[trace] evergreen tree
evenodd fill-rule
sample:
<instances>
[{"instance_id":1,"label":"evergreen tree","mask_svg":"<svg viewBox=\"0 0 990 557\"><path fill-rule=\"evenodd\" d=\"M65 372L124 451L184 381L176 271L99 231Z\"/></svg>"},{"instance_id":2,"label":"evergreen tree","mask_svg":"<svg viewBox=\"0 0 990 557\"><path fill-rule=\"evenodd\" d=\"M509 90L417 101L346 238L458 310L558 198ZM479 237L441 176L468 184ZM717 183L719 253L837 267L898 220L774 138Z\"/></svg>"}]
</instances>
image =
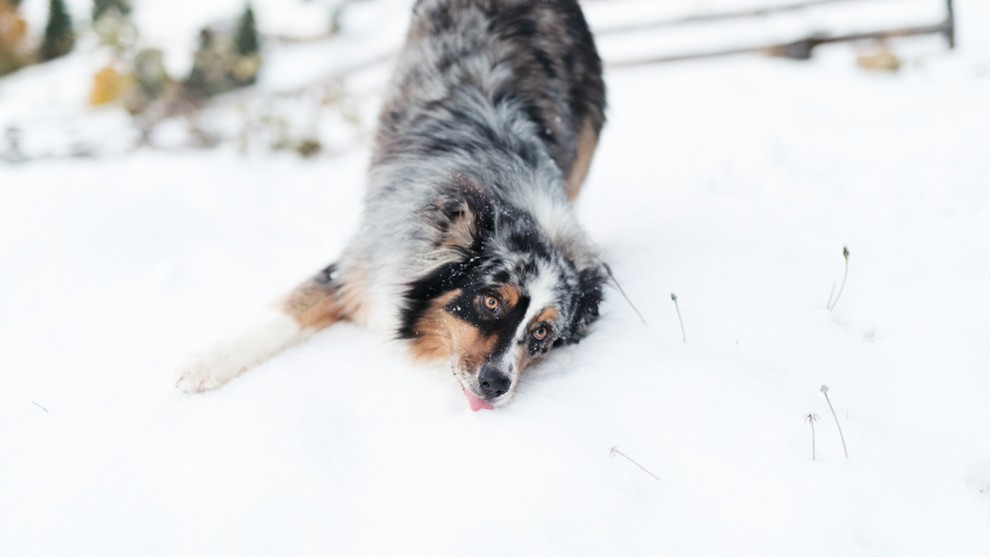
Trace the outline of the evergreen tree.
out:
<instances>
[{"instance_id":1,"label":"evergreen tree","mask_svg":"<svg viewBox=\"0 0 990 557\"><path fill-rule=\"evenodd\" d=\"M74 47L75 36L71 20L68 14L63 0L50 0L49 17L45 29L42 43L39 53L42 61L47 61L67 54Z\"/></svg>"},{"instance_id":2,"label":"evergreen tree","mask_svg":"<svg viewBox=\"0 0 990 557\"><path fill-rule=\"evenodd\" d=\"M126 16L130 14L132 8L130 0L93 0L92 17L92 21L97 21L105 14L112 11L116 11L121 16Z\"/></svg>"},{"instance_id":3,"label":"evergreen tree","mask_svg":"<svg viewBox=\"0 0 990 557\"><path fill-rule=\"evenodd\" d=\"M239 20L237 26L234 39L237 52L240 56L247 56L255 54L259 52L259 39L257 31L255 18L252 7L249 3L245 11Z\"/></svg>"}]
</instances>

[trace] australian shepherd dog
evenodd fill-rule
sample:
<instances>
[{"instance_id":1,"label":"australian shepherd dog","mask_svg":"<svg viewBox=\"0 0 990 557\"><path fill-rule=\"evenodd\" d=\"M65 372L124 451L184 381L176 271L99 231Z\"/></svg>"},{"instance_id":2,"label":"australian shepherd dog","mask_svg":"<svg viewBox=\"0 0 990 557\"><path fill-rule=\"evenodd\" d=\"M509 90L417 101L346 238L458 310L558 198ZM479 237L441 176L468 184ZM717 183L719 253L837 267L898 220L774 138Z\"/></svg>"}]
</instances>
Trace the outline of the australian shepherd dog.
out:
<instances>
[{"instance_id":1,"label":"australian shepherd dog","mask_svg":"<svg viewBox=\"0 0 990 557\"><path fill-rule=\"evenodd\" d=\"M587 173L604 121L605 92L600 59L577 0L420 0L415 4L411 25L385 96L372 153L362 225L337 261L284 296L266 316L242 333L216 346L183 370L177 386L190 393L214 388L316 331L343 320L392 331L420 359L448 361L473 410L497 408L511 399L524 369L544 358L551 349L580 341L598 315L608 268L576 220L573 204Z\"/></svg>"}]
</instances>

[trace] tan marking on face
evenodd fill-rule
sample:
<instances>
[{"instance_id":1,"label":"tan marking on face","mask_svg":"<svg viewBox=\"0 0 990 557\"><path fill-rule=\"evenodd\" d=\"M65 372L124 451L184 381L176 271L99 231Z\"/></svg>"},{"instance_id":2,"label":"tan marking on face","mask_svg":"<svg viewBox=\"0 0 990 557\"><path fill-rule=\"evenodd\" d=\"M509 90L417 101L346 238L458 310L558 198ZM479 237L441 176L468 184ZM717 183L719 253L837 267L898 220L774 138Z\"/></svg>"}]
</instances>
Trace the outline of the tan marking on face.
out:
<instances>
[{"instance_id":1,"label":"tan marking on face","mask_svg":"<svg viewBox=\"0 0 990 557\"><path fill-rule=\"evenodd\" d=\"M319 330L339 321L348 320L362 322L364 315L364 300L367 290L367 282L362 272L352 272L346 277L341 277L339 285L327 287L312 280L308 280L287 294L279 304L282 312L294 319L301 328Z\"/></svg>"},{"instance_id":2,"label":"tan marking on face","mask_svg":"<svg viewBox=\"0 0 990 557\"><path fill-rule=\"evenodd\" d=\"M451 346L458 359L455 366L458 371L465 371L472 372L480 368L492 353L498 341L497 335L483 336L477 328L468 323L450 315L447 324L451 340Z\"/></svg>"},{"instance_id":3,"label":"tan marking on face","mask_svg":"<svg viewBox=\"0 0 990 557\"><path fill-rule=\"evenodd\" d=\"M503 303L505 312L511 309L518 305L520 296L519 291L515 286L506 284L496 289Z\"/></svg>"},{"instance_id":4,"label":"tan marking on face","mask_svg":"<svg viewBox=\"0 0 990 557\"><path fill-rule=\"evenodd\" d=\"M583 124L575 157L567 176L566 194L569 201L573 202L577 199L581 188L590 168L592 159L597 146L598 136L589 117Z\"/></svg>"},{"instance_id":5,"label":"tan marking on face","mask_svg":"<svg viewBox=\"0 0 990 557\"><path fill-rule=\"evenodd\" d=\"M554 307L548 307L542 311L531 321L530 330L531 330L541 323L546 323L551 324L556 322L560 318L559 311Z\"/></svg>"},{"instance_id":6,"label":"tan marking on face","mask_svg":"<svg viewBox=\"0 0 990 557\"><path fill-rule=\"evenodd\" d=\"M415 357L422 360L435 360L450 359L452 354L456 356L455 371L472 372L480 368L494 350L498 340L496 335L483 336L477 328L445 310L445 306L462 294L460 289L448 293L434 300L416 324L416 337L412 343L412 352Z\"/></svg>"},{"instance_id":7,"label":"tan marking on face","mask_svg":"<svg viewBox=\"0 0 990 557\"><path fill-rule=\"evenodd\" d=\"M546 352L540 355L534 357L530 357L528 348L523 348L519 350L519 354L515 364L520 374L528 367L541 361L546 354Z\"/></svg>"},{"instance_id":8,"label":"tan marking on face","mask_svg":"<svg viewBox=\"0 0 990 557\"><path fill-rule=\"evenodd\" d=\"M433 360L449 358L452 348L450 335L447 321L450 316L445 310L445 306L461 294L461 290L455 290L433 300L428 308L419 319L414 326L416 337L412 342L411 348L414 357L421 360Z\"/></svg>"},{"instance_id":9,"label":"tan marking on face","mask_svg":"<svg viewBox=\"0 0 990 557\"><path fill-rule=\"evenodd\" d=\"M520 374L530 365L539 361L540 358L530 358L529 355L528 350L524 349L521 349L515 363L516 368Z\"/></svg>"}]
</instances>

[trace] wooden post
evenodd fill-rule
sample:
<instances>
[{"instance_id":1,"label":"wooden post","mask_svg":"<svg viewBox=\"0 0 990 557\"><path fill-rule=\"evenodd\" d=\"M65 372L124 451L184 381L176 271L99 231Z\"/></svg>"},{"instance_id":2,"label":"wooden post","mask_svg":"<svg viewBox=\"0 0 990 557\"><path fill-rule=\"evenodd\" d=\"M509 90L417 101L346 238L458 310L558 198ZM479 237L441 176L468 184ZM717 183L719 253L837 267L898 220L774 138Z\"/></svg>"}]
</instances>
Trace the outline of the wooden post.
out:
<instances>
[{"instance_id":1,"label":"wooden post","mask_svg":"<svg viewBox=\"0 0 990 557\"><path fill-rule=\"evenodd\" d=\"M946 28L944 33L950 49L954 49L956 45L955 28L955 22L953 0L946 0L946 22L945 24Z\"/></svg>"}]
</instances>

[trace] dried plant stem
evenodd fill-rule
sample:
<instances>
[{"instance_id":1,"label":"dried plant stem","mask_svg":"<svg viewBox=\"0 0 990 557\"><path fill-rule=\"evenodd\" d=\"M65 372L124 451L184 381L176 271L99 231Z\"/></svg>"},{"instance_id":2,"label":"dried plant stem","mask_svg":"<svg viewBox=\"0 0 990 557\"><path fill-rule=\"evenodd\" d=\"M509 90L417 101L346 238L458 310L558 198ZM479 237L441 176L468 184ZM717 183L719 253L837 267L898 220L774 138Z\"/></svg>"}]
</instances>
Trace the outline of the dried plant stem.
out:
<instances>
[{"instance_id":1,"label":"dried plant stem","mask_svg":"<svg viewBox=\"0 0 990 557\"><path fill-rule=\"evenodd\" d=\"M655 480L660 481L660 478L648 470L633 459L619 450L617 446L613 446L610 450L610 455L614 457L617 455L621 456L627 460L632 463L644 472L654 478Z\"/></svg>"},{"instance_id":2,"label":"dried plant stem","mask_svg":"<svg viewBox=\"0 0 990 557\"><path fill-rule=\"evenodd\" d=\"M805 420L809 423L811 428L812 444L812 453L813 461L817 460L816 459L816 446L815 435L814 422L819 420L819 418L816 414L810 413L805 416Z\"/></svg>"},{"instance_id":3,"label":"dried plant stem","mask_svg":"<svg viewBox=\"0 0 990 557\"><path fill-rule=\"evenodd\" d=\"M831 294L830 299L831 303L827 310L832 311L837 304L840 298L845 286L849 268L849 257L850 253L848 247L844 246L843 251L843 255L845 263L844 275L838 293L833 301L831 301Z\"/></svg>"},{"instance_id":4,"label":"dried plant stem","mask_svg":"<svg viewBox=\"0 0 990 557\"><path fill-rule=\"evenodd\" d=\"M624 298L640 319L643 324L647 325L646 320L638 310L616 279L609 265L606 262L603 266L612 282L616 287Z\"/></svg>"},{"instance_id":5,"label":"dried plant stem","mask_svg":"<svg viewBox=\"0 0 990 557\"><path fill-rule=\"evenodd\" d=\"M848 453L842 430L838 420L837 415L831 403L827 393L829 389L826 385L822 385L821 391L825 397L834 419L839 433L843 448L845 457L848 458Z\"/></svg>"},{"instance_id":6,"label":"dried plant stem","mask_svg":"<svg viewBox=\"0 0 990 557\"><path fill-rule=\"evenodd\" d=\"M686 342L686 334L681 315L681 313L679 310L678 299L675 293L671 293L671 298L675 306L675 308L679 321L680 326L682 331L682 339L685 344Z\"/></svg>"}]
</instances>

